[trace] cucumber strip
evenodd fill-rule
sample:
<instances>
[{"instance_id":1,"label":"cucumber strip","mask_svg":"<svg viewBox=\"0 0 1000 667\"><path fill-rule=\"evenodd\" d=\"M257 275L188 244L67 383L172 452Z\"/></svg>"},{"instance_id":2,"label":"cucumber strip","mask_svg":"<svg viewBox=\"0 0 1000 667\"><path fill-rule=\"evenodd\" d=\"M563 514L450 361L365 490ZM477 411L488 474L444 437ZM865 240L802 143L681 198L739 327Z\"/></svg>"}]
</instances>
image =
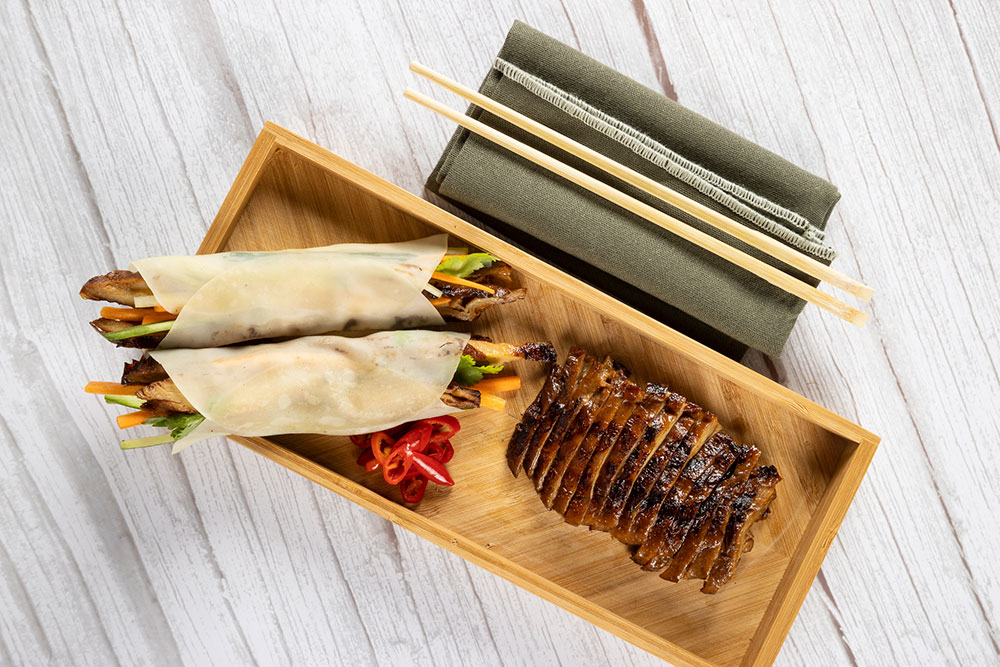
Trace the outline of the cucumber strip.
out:
<instances>
[{"instance_id":1,"label":"cucumber strip","mask_svg":"<svg viewBox=\"0 0 1000 667\"><path fill-rule=\"evenodd\" d=\"M122 450L147 447L171 443L175 440L170 434L125 440L121 441L120 446Z\"/></svg>"},{"instance_id":2,"label":"cucumber strip","mask_svg":"<svg viewBox=\"0 0 1000 667\"><path fill-rule=\"evenodd\" d=\"M150 308L159 305L154 295L139 295L134 298L134 307L139 308Z\"/></svg>"},{"instance_id":3,"label":"cucumber strip","mask_svg":"<svg viewBox=\"0 0 1000 667\"><path fill-rule=\"evenodd\" d=\"M468 247L448 247L445 255L467 255L469 250Z\"/></svg>"},{"instance_id":4,"label":"cucumber strip","mask_svg":"<svg viewBox=\"0 0 1000 667\"><path fill-rule=\"evenodd\" d=\"M103 333L102 335L107 339L112 341L119 340L161 332L169 330L172 326L174 322L172 319L166 321L158 322L145 325L139 325L115 332Z\"/></svg>"},{"instance_id":5,"label":"cucumber strip","mask_svg":"<svg viewBox=\"0 0 1000 667\"><path fill-rule=\"evenodd\" d=\"M105 402L111 404L116 404L136 409L140 409L145 402L146 401L135 396L117 395L105 395Z\"/></svg>"},{"instance_id":6,"label":"cucumber strip","mask_svg":"<svg viewBox=\"0 0 1000 667\"><path fill-rule=\"evenodd\" d=\"M435 298L441 297L444 293L439 289L429 283L422 288L430 294Z\"/></svg>"}]
</instances>

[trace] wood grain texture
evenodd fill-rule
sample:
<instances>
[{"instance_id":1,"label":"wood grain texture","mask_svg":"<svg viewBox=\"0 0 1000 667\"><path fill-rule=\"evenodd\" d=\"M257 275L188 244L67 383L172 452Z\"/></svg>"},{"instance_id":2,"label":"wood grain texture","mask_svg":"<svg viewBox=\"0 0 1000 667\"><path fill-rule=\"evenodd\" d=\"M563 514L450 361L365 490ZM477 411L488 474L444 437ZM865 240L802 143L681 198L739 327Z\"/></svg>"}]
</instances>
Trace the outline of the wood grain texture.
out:
<instances>
[{"instance_id":1,"label":"wood grain texture","mask_svg":"<svg viewBox=\"0 0 1000 667\"><path fill-rule=\"evenodd\" d=\"M748 365L881 434L884 442L782 651L780 664L995 664L1000 658L1000 578L992 561L1000 543L991 522L997 514L1000 295L997 288L998 143L1000 61L994 8L987 2L645 2L476 2L247 3L221 0L180 4L16 1L0 4L0 76L3 107L0 210L6 231L0 264L0 376L5 377L0 442L5 457L0 492L0 663L162 664L658 664L653 657L237 446L204 446L175 459L152 451L129 457L117 451L111 411L73 389L121 359L84 328L90 309L71 296L85 278L138 257L196 249L263 121L273 119L417 194L452 128L406 108L398 93L411 82L405 66L414 57L469 85L478 82L512 20L519 17L645 83L735 130L838 184L845 196L829 225L841 269L878 288L870 323L862 333L806 311L781 360L748 356Z\"/></svg>"},{"instance_id":2,"label":"wood grain texture","mask_svg":"<svg viewBox=\"0 0 1000 667\"><path fill-rule=\"evenodd\" d=\"M755 529L757 550L743 559L738 580L727 585L725 595L705 597L696 581L675 585L650 577L627 559L627 550L599 533L581 532L540 509L534 489L509 475L502 455L515 423L543 382L546 369L529 366L518 371L530 390L508 397L507 415L481 410L464 416L455 458L448 466L458 483L445 492L434 488L416 508L400 506L398 492L355 465L356 450L345 438L299 435L268 438L235 438L238 442L361 505L661 657L683 664L771 664L854 496L877 445L876 436L758 374L682 336L559 271L277 125L268 122L255 143L201 246L204 253L226 250L275 250L342 243L403 241L445 231L451 234L450 245L466 245L487 251L509 263L530 295L525 302L483 315L470 330L500 340L547 340L563 351L578 344L600 356L612 354L641 378L669 381L671 388L712 409L738 440L756 443L782 474L781 501L773 506L770 520Z\"/></svg>"}]
</instances>

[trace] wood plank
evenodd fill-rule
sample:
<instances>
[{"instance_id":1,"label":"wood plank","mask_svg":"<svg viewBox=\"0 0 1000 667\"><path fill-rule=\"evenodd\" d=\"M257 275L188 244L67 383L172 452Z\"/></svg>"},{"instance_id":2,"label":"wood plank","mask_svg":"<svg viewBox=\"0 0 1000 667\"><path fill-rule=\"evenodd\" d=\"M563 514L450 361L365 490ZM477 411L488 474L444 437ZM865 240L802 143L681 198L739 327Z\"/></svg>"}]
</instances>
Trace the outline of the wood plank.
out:
<instances>
[{"instance_id":1,"label":"wood plank","mask_svg":"<svg viewBox=\"0 0 1000 667\"><path fill-rule=\"evenodd\" d=\"M983 445L998 428L994 419L968 424L965 415L986 413L997 400L996 367L983 324L998 321L994 271L988 252L957 262L959 240L947 231L948 220L963 220L962 236L981 248L990 209L996 207L997 156L975 82L946 7L896 11L887 2L870 7L781 4L773 9L720 2L693 17L684 10L649 9L663 42L681 101L838 183L845 195L830 225L842 266L856 266L883 297L872 302L873 324L881 336L857 339L804 313L778 368L786 382L860 419L879 423L887 445L874 464L869 482L858 503L858 516L870 517L867 526L848 520L824 567L828 604L842 614L846 649L861 657L889 648L896 662L916 661L920 655L973 663L995 659L997 630L987 600L996 598L996 574L983 557L996 545L996 537L950 517L997 507L983 474L994 467L996 452ZM862 550L884 555L876 571L859 573L850 555ZM806 623L828 624L825 612L801 616L791 642L812 633ZM934 419L935 406L965 404L958 419ZM958 442L972 459L986 463L972 468L950 452ZM943 577L935 590L949 592L935 601L922 582ZM926 632L894 637L889 627L926 627ZM815 355L823 349L855 349L854 355ZM694 77L695 65L711 58L715 67ZM904 573L901 583L887 591L880 581ZM944 617L928 612L940 603L957 611ZM915 560L910 555L929 546L934 553ZM914 535L897 527L924 526ZM967 322L966 327L947 327L946 322ZM936 563L957 563L943 572ZM890 247L896 261L884 261ZM937 34L932 43L919 36ZM768 372L759 358L754 366Z\"/></svg>"},{"instance_id":2,"label":"wood plank","mask_svg":"<svg viewBox=\"0 0 1000 667\"><path fill-rule=\"evenodd\" d=\"M659 90L676 89L680 101L833 180L846 194L831 225L842 269L879 286L871 332L861 338L805 314L782 360L748 357L750 366L886 435L886 442L778 659L782 664L996 661L998 582L988 556L999 547L995 532L982 529L999 508L989 471L997 468L997 270L991 226L997 208L998 49L988 2L927 3L698 3L694 17L684 4L607 2L318 3L247 6L224 1L176 6L71 2L0 5L0 80L5 91L0 210L9 230L0 265L6 300L0 313L0 363L9 382L1 392L7 429L0 442L17 460L0 475L14 502L0 509L0 607L22 613L0 615L0 663L24 664L71 655L77 662L286 662L311 642L350 644L329 654L364 664L395 664L417 645L416 664L465 660L482 664L654 664L654 658L478 568L466 569L476 603L459 582L464 562L243 451L208 447L182 463L155 455L124 456L114 448L115 429L105 406L71 392L37 401L38 385L75 387L122 360L84 330L93 308L67 298L85 277L135 257L192 250L211 220L261 123L274 118L418 194L452 128L396 104L412 57L476 84L514 17L521 18ZM275 617L277 611L362 620L346 638L314 626L315 638ZM439 589L453 589L455 609L440 637L423 634L421 614ZM400 597L396 582L370 575L372 553L409 578L411 593ZM270 553L310 554L300 575L268 565ZM408 630L399 638L379 620L398 617ZM325 526L333 537L325 551L312 537ZM32 567L30 546L46 555L46 569ZM300 592L307 575L324 600ZM296 506L321 506L306 522ZM941 401L950 407L951 419L936 420ZM270 510L272 478L282 506ZM94 615L76 619L68 611L87 607Z\"/></svg>"}]
</instances>

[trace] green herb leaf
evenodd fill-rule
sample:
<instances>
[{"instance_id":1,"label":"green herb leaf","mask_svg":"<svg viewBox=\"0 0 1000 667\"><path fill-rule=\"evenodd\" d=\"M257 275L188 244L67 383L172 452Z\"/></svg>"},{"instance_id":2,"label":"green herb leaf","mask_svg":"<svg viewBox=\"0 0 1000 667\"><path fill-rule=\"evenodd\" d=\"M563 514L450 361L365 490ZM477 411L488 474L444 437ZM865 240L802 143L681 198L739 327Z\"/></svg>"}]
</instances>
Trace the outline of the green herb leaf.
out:
<instances>
[{"instance_id":1,"label":"green herb leaf","mask_svg":"<svg viewBox=\"0 0 1000 667\"><path fill-rule=\"evenodd\" d=\"M144 424L158 427L162 427L170 429L170 434L173 440L178 440L186 436L205 420L204 416L196 413L194 414L175 414L164 417L152 417L144 421Z\"/></svg>"},{"instance_id":2,"label":"green herb leaf","mask_svg":"<svg viewBox=\"0 0 1000 667\"><path fill-rule=\"evenodd\" d=\"M496 258L488 253L473 253L467 255L451 257L444 259L438 266L436 271L457 277L464 278L481 269L491 266L494 261L500 261Z\"/></svg>"},{"instance_id":3,"label":"green herb leaf","mask_svg":"<svg viewBox=\"0 0 1000 667\"><path fill-rule=\"evenodd\" d=\"M464 386L471 386L482 380L485 374L497 374L503 370L503 365L477 365L474 359L469 355L462 355L458 366L453 377L454 381L458 384Z\"/></svg>"}]
</instances>

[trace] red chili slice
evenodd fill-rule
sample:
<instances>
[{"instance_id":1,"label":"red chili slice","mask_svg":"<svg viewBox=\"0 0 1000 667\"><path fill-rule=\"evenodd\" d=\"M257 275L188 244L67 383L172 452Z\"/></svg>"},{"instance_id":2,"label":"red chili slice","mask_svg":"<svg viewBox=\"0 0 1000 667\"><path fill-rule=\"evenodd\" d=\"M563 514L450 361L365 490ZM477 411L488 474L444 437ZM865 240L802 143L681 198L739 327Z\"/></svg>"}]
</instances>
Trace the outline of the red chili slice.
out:
<instances>
[{"instance_id":1,"label":"red chili slice","mask_svg":"<svg viewBox=\"0 0 1000 667\"><path fill-rule=\"evenodd\" d=\"M405 446L399 446L397 445L388 456L383 463L383 475L386 482L390 484L398 484L406 478L407 474L410 470L413 462L412 453L406 450Z\"/></svg>"},{"instance_id":2,"label":"red chili slice","mask_svg":"<svg viewBox=\"0 0 1000 667\"><path fill-rule=\"evenodd\" d=\"M363 466L367 471L372 472L380 467L380 463L375 458L371 449L364 449L356 460L357 464Z\"/></svg>"},{"instance_id":3,"label":"red chili slice","mask_svg":"<svg viewBox=\"0 0 1000 667\"><path fill-rule=\"evenodd\" d=\"M454 481L442 463L422 453L413 453L411 456L413 466L419 469L421 473L436 483L440 485L450 486L454 485Z\"/></svg>"},{"instance_id":4,"label":"red chili slice","mask_svg":"<svg viewBox=\"0 0 1000 667\"><path fill-rule=\"evenodd\" d=\"M371 444L370 446L376 461L384 465L386 458L392 450L394 446L394 440L385 432L378 432L371 434Z\"/></svg>"},{"instance_id":5,"label":"red chili slice","mask_svg":"<svg viewBox=\"0 0 1000 667\"><path fill-rule=\"evenodd\" d=\"M420 501L425 493L428 482L427 478L421 475L417 475L403 481L400 485L401 494L404 501L410 503L416 503Z\"/></svg>"},{"instance_id":6,"label":"red chili slice","mask_svg":"<svg viewBox=\"0 0 1000 667\"><path fill-rule=\"evenodd\" d=\"M370 447L370 441L372 434L363 434L359 435L353 435L349 436L352 443L361 448Z\"/></svg>"},{"instance_id":7,"label":"red chili slice","mask_svg":"<svg viewBox=\"0 0 1000 667\"><path fill-rule=\"evenodd\" d=\"M421 420L420 424L428 424L434 429L429 441L433 442L438 442L447 441L457 433L461 427L459 422L455 417L447 415L436 417Z\"/></svg>"},{"instance_id":8,"label":"red chili slice","mask_svg":"<svg viewBox=\"0 0 1000 667\"><path fill-rule=\"evenodd\" d=\"M432 427L422 422L419 422L396 441L395 448L403 447L409 452L422 452L427 448L432 432Z\"/></svg>"},{"instance_id":9,"label":"red chili slice","mask_svg":"<svg viewBox=\"0 0 1000 667\"><path fill-rule=\"evenodd\" d=\"M444 442L431 442L428 447L423 453L432 458L442 463L446 463L451 460L454 454L454 450L450 442L446 441Z\"/></svg>"}]
</instances>

